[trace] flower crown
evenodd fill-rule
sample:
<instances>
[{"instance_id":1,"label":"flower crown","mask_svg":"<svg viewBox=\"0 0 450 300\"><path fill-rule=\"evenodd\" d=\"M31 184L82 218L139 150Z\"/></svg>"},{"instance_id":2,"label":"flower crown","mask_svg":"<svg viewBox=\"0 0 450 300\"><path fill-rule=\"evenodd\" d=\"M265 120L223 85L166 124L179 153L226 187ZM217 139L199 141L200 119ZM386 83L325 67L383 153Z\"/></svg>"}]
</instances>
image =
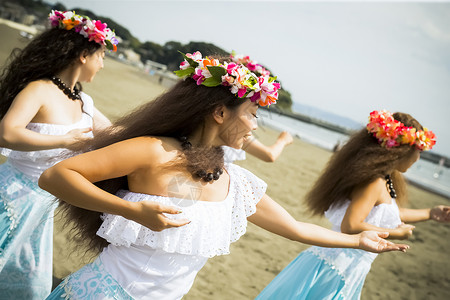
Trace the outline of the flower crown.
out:
<instances>
[{"instance_id":1,"label":"flower crown","mask_svg":"<svg viewBox=\"0 0 450 300\"><path fill-rule=\"evenodd\" d=\"M90 20L88 17L79 15L72 11L66 11L62 12L57 10L53 10L49 15L49 19L52 27L55 27L68 30L73 30L78 33L89 39L89 41L94 41L102 45L105 45L107 49L115 51L117 50L118 41L114 33L111 29L107 28L107 24L102 22L98 20Z\"/></svg>"},{"instance_id":2,"label":"flower crown","mask_svg":"<svg viewBox=\"0 0 450 300\"><path fill-rule=\"evenodd\" d=\"M221 85L230 87L230 92L240 98L248 98L253 102L257 102L259 105L264 106L276 103L278 96L278 89L280 89L280 83L275 82L276 77L271 77L267 74L262 74L259 76L252 72L244 64L232 62L228 62L220 63L218 59L210 59L207 57L203 58L201 53L198 51L192 54L188 53L184 54L180 52L183 56L185 60L180 65L180 70L174 72L178 77L184 77L188 76L196 80L197 85L202 85L212 87Z\"/></svg>"},{"instance_id":3,"label":"flower crown","mask_svg":"<svg viewBox=\"0 0 450 300\"><path fill-rule=\"evenodd\" d=\"M230 56L231 60L235 62L236 63L241 64L245 66L252 72L256 73L260 75L268 76L270 75L270 71L266 70L263 66L259 64L255 61L251 60L249 56L245 56L241 54L236 54L233 50Z\"/></svg>"},{"instance_id":4,"label":"flower crown","mask_svg":"<svg viewBox=\"0 0 450 300\"><path fill-rule=\"evenodd\" d=\"M393 114L385 110L380 111L374 111L370 113L369 121L366 127L369 133L372 133L373 135L383 147L390 148L404 144L415 145L417 149L424 151L432 149L436 142L436 137L434 133L426 128L423 130L418 130L415 128L406 126L402 123L394 119Z\"/></svg>"}]
</instances>

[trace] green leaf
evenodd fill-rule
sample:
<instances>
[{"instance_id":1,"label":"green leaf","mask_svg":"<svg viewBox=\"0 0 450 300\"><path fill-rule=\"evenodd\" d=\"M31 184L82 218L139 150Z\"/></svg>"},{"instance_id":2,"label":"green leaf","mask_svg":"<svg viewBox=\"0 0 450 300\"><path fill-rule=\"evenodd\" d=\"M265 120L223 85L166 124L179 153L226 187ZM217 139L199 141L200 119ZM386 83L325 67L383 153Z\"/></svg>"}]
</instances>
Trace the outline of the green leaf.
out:
<instances>
[{"instance_id":1,"label":"green leaf","mask_svg":"<svg viewBox=\"0 0 450 300\"><path fill-rule=\"evenodd\" d=\"M182 70L178 70L173 72L177 75L177 76L182 77L188 76L192 74L193 72L194 74L195 69L193 67L189 67L189 68Z\"/></svg>"},{"instance_id":2,"label":"green leaf","mask_svg":"<svg viewBox=\"0 0 450 300\"><path fill-rule=\"evenodd\" d=\"M196 62L192 59L188 57L183 53L180 51L178 51L179 53L183 55L184 59L189 63L191 67L195 67L194 68L198 66L198 63Z\"/></svg>"},{"instance_id":3,"label":"green leaf","mask_svg":"<svg viewBox=\"0 0 450 300\"><path fill-rule=\"evenodd\" d=\"M226 75L227 71L222 67L218 66L207 66L207 68L213 77L217 79L218 80L222 81L222 76Z\"/></svg>"},{"instance_id":4,"label":"green leaf","mask_svg":"<svg viewBox=\"0 0 450 300\"><path fill-rule=\"evenodd\" d=\"M268 83L269 82L270 83L275 81L277 79L276 75L275 77L269 77Z\"/></svg>"},{"instance_id":5,"label":"green leaf","mask_svg":"<svg viewBox=\"0 0 450 300\"><path fill-rule=\"evenodd\" d=\"M223 82L220 80L218 80L214 77L208 77L210 78L206 78L202 83L204 85L208 87L212 87L220 85Z\"/></svg>"}]
</instances>

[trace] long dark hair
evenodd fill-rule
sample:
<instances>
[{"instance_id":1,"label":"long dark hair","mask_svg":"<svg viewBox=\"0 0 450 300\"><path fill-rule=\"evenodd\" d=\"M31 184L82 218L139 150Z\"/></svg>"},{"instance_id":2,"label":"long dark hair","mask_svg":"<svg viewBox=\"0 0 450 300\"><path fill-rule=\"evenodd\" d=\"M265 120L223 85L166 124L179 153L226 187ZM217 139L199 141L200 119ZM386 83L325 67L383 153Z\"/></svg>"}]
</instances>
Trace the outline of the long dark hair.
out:
<instances>
[{"instance_id":1,"label":"long dark hair","mask_svg":"<svg viewBox=\"0 0 450 300\"><path fill-rule=\"evenodd\" d=\"M101 45L84 37L75 31L56 28L52 28L35 37L23 50L17 49L13 50L9 58L10 63L4 69L0 77L0 120L4 117L12 102L19 92L27 86L30 82L42 79L48 79L69 66L75 62L78 57L85 51L90 55L99 49ZM81 86L78 82L77 87L81 90Z\"/></svg>"},{"instance_id":2,"label":"long dark hair","mask_svg":"<svg viewBox=\"0 0 450 300\"><path fill-rule=\"evenodd\" d=\"M91 142L78 145L71 150L84 152L101 148L126 139L144 136L161 136L178 138L182 136L189 136L199 128L204 128L206 116L212 115L216 108L222 105L233 111L246 100L236 98L229 90L229 87L221 86L214 87L198 86L193 79L189 78L180 81L167 92L156 99L140 107L134 111L118 120L109 128L97 134ZM101 250L108 243L95 234L101 224L100 213L79 208L61 201L61 205L67 220L73 221L75 236L90 240L88 247L92 250ZM127 177L120 177L94 183L99 187L108 192L114 194L119 190L128 188ZM200 150L197 154L202 160L215 161L217 157L204 155L205 152ZM192 159L196 154L194 153L186 159Z\"/></svg>"},{"instance_id":3,"label":"long dark hair","mask_svg":"<svg viewBox=\"0 0 450 300\"><path fill-rule=\"evenodd\" d=\"M362 186L370 183L379 178L383 178L388 174L392 174L392 178L397 194L397 201L401 204L406 201L406 187L405 182L401 173L393 169L396 162L412 154L415 149L414 146L405 145L389 148L382 147L374 137L364 128L350 137L349 141L339 150L332 156L326 168L307 195L306 200L308 206L312 213L318 215L323 214L333 203L341 203L349 199L351 193L355 187ZM409 127L413 127L419 130L423 130L422 126L418 121L408 114L402 113L394 113L394 118Z\"/></svg>"}]
</instances>

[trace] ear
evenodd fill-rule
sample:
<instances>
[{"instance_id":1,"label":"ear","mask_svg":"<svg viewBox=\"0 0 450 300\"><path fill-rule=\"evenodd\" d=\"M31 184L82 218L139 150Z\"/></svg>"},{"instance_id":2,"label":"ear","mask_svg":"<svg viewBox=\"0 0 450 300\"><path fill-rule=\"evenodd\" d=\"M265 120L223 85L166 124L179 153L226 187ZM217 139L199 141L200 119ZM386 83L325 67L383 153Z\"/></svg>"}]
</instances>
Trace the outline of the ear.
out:
<instances>
[{"instance_id":1,"label":"ear","mask_svg":"<svg viewBox=\"0 0 450 300\"><path fill-rule=\"evenodd\" d=\"M79 59L82 64L85 64L87 61L87 57L89 56L89 52L87 50L83 50L81 54L80 55Z\"/></svg>"},{"instance_id":2,"label":"ear","mask_svg":"<svg viewBox=\"0 0 450 300\"><path fill-rule=\"evenodd\" d=\"M226 115L226 107L222 105L220 106L219 106L214 110L213 115L214 120L219 124L222 124L224 120L224 116Z\"/></svg>"}]
</instances>

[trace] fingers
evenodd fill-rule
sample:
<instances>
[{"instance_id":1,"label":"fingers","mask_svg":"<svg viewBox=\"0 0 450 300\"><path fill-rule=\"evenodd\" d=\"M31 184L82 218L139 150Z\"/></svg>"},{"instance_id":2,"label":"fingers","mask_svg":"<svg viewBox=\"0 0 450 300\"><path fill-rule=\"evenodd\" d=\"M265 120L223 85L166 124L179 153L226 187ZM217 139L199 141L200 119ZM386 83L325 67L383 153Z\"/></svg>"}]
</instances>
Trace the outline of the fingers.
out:
<instances>
[{"instance_id":1,"label":"fingers","mask_svg":"<svg viewBox=\"0 0 450 300\"><path fill-rule=\"evenodd\" d=\"M160 212L162 213L177 214L182 213L182 210L178 208L170 206L162 205L160 205Z\"/></svg>"},{"instance_id":2,"label":"fingers","mask_svg":"<svg viewBox=\"0 0 450 300\"><path fill-rule=\"evenodd\" d=\"M179 227L189 224L191 221L187 219L175 220L171 220L169 219L166 223L166 228Z\"/></svg>"}]
</instances>

